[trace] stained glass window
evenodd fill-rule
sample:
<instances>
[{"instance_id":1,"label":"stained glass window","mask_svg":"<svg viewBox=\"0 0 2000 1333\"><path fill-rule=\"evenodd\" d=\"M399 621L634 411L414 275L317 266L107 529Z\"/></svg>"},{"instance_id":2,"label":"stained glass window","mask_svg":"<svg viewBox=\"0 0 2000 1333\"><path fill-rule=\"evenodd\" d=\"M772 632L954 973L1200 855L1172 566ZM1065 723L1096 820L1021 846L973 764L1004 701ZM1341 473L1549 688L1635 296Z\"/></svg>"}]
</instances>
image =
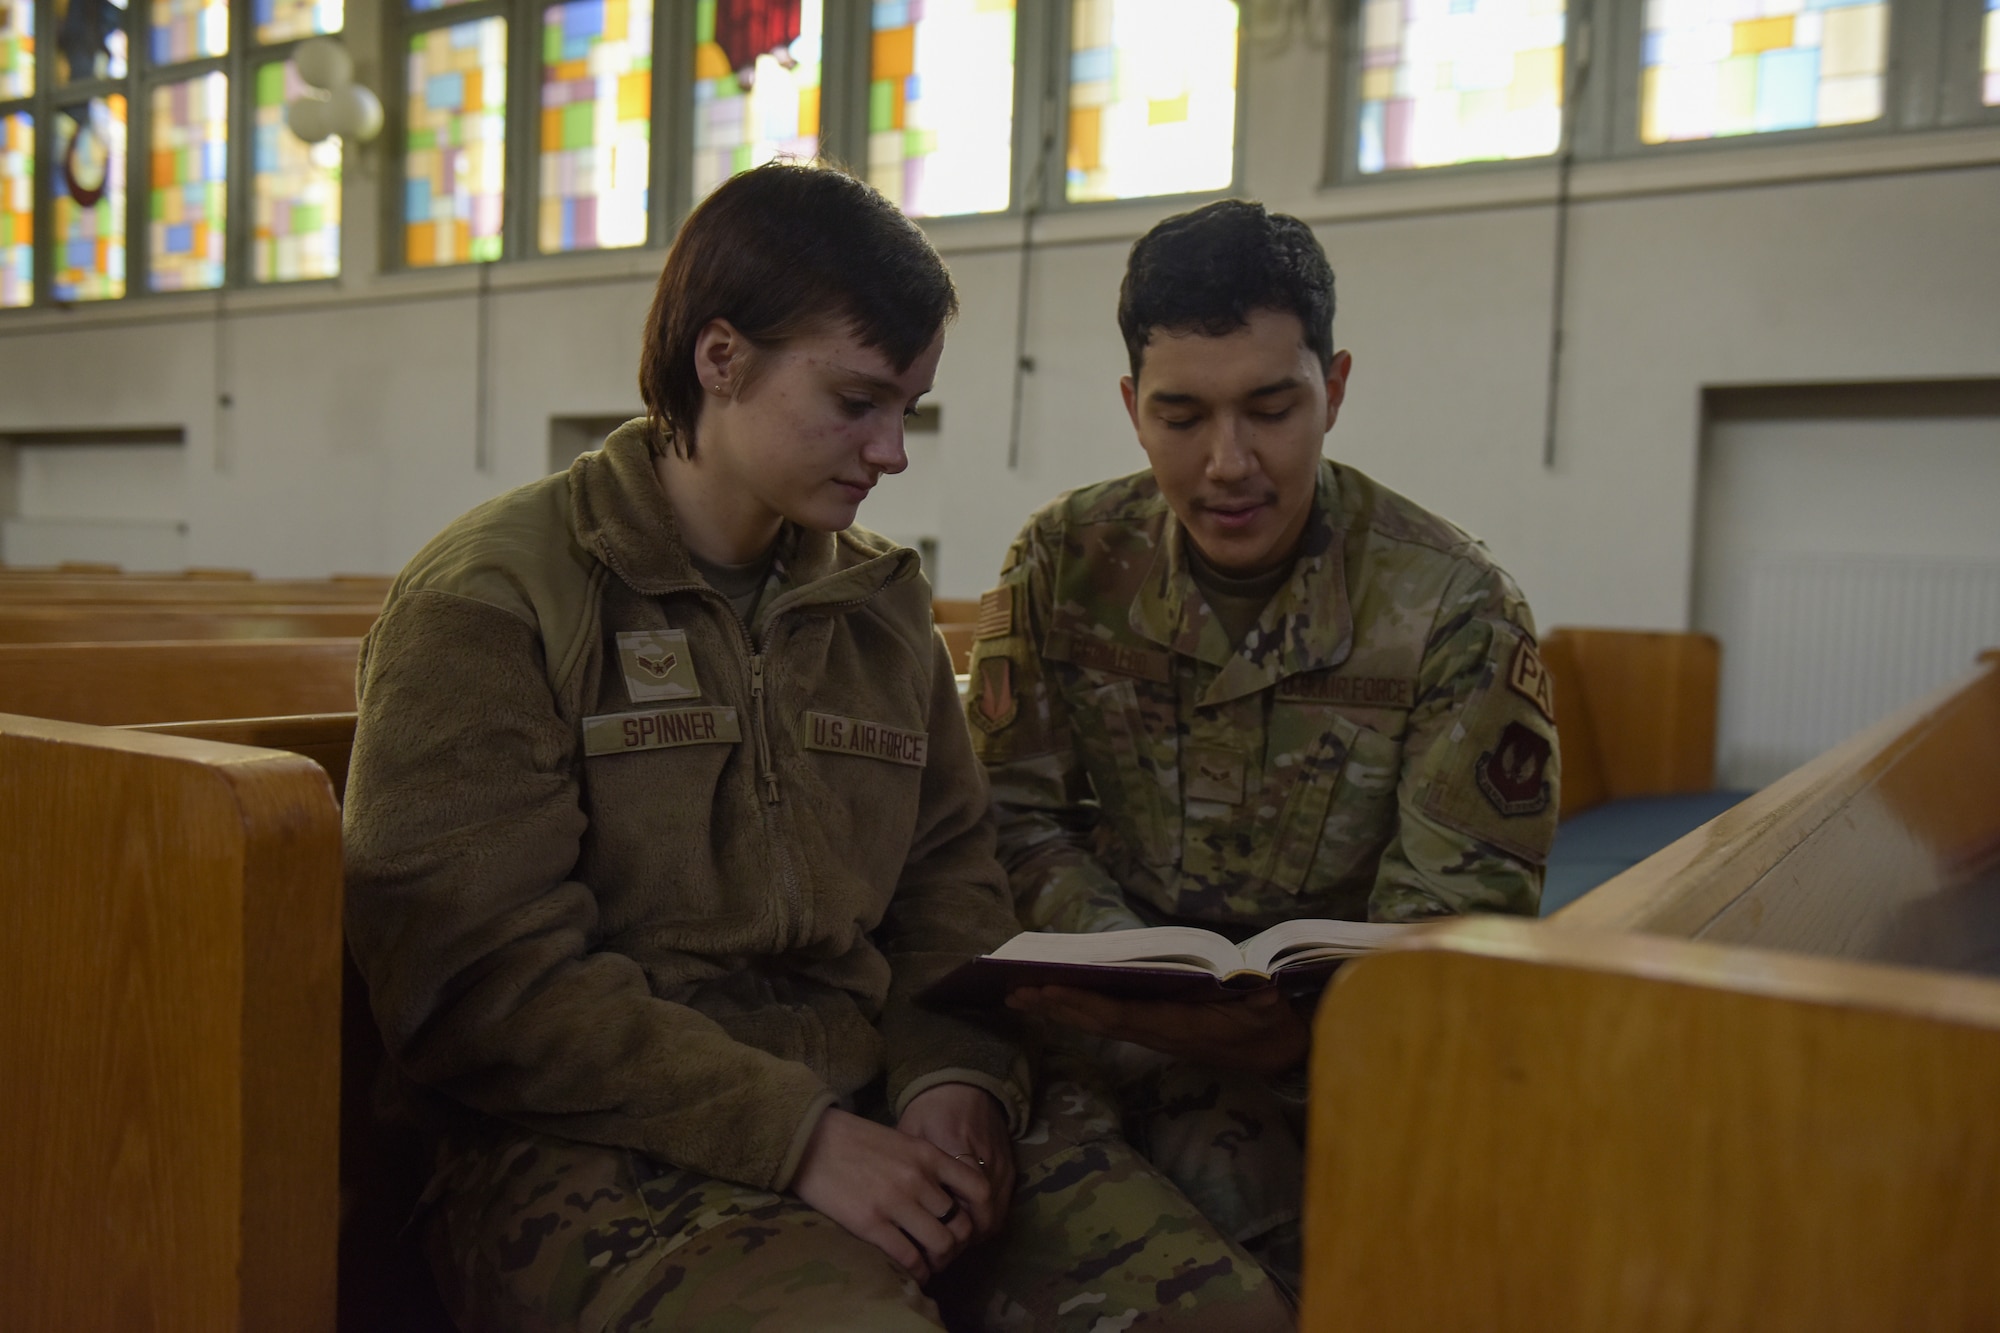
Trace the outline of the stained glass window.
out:
<instances>
[{"instance_id":1,"label":"stained glass window","mask_svg":"<svg viewBox=\"0 0 2000 1333\"><path fill-rule=\"evenodd\" d=\"M1986 11L1984 25L1983 100L1986 105L2000 105L2000 0L1986 0Z\"/></svg>"},{"instance_id":2,"label":"stained glass window","mask_svg":"<svg viewBox=\"0 0 2000 1333\"><path fill-rule=\"evenodd\" d=\"M151 99L148 282L153 291L195 290L220 286L223 280L228 124L228 79L220 71L156 88Z\"/></svg>"},{"instance_id":3,"label":"stained glass window","mask_svg":"<svg viewBox=\"0 0 2000 1333\"><path fill-rule=\"evenodd\" d=\"M1361 10L1362 56L1357 162L1363 172L1548 155L1560 147L1565 27L1565 0L1366 0Z\"/></svg>"},{"instance_id":4,"label":"stained glass window","mask_svg":"<svg viewBox=\"0 0 2000 1333\"><path fill-rule=\"evenodd\" d=\"M1882 111L1888 12L1887 0L1646 0L1642 61L1641 138L1648 143L1862 122L1878 118Z\"/></svg>"},{"instance_id":5,"label":"stained glass window","mask_svg":"<svg viewBox=\"0 0 2000 1333\"><path fill-rule=\"evenodd\" d=\"M127 103L123 95L110 95L80 107L61 109L55 122L53 295L59 301L83 301L121 297L125 292L126 252L125 244ZM77 116L84 118L81 134Z\"/></svg>"},{"instance_id":6,"label":"stained glass window","mask_svg":"<svg viewBox=\"0 0 2000 1333\"><path fill-rule=\"evenodd\" d=\"M505 153L506 19L493 17L426 31L410 38L406 151L404 161L406 263L417 266L493 260L500 258Z\"/></svg>"},{"instance_id":7,"label":"stained glass window","mask_svg":"<svg viewBox=\"0 0 2000 1333\"><path fill-rule=\"evenodd\" d=\"M279 282L335 277L340 271L340 250L342 141L337 135L308 145L284 125L284 105L307 91L291 61L271 61L257 69L254 138L252 276L256 282Z\"/></svg>"},{"instance_id":8,"label":"stained glass window","mask_svg":"<svg viewBox=\"0 0 2000 1333\"><path fill-rule=\"evenodd\" d=\"M810 158L819 151L822 0L697 0L694 105L694 192L700 198L735 173L783 155Z\"/></svg>"},{"instance_id":9,"label":"stained glass window","mask_svg":"<svg viewBox=\"0 0 2000 1333\"><path fill-rule=\"evenodd\" d=\"M1066 192L1072 201L1105 200L1226 188L1233 178L1235 122L1238 4L1233 0L1073 0Z\"/></svg>"},{"instance_id":10,"label":"stained glass window","mask_svg":"<svg viewBox=\"0 0 2000 1333\"><path fill-rule=\"evenodd\" d=\"M874 4L869 107L868 178L884 195L914 217L1002 211L1010 197L1015 31L1015 0L879 0Z\"/></svg>"},{"instance_id":11,"label":"stained glass window","mask_svg":"<svg viewBox=\"0 0 2000 1333\"><path fill-rule=\"evenodd\" d=\"M224 54L228 46L228 0L151 0L151 58L154 64L161 65Z\"/></svg>"},{"instance_id":12,"label":"stained glass window","mask_svg":"<svg viewBox=\"0 0 2000 1333\"><path fill-rule=\"evenodd\" d=\"M33 0L0 0L0 100L29 97L33 94L35 86L35 10Z\"/></svg>"},{"instance_id":13,"label":"stained glass window","mask_svg":"<svg viewBox=\"0 0 2000 1333\"><path fill-rule=\"evenodd\" d=\"M80 7L72 0L68 4L58 0L56 46L58 82L63 83L102 78L123 78L128 72L127 0L104 0L103 7ZM72 65L71 51L79 53L79 63Z\"/></svg>"},{"instance_id":14,"label":"stained glass window","mask_svg":"<svg viewBox=\"0 0 2000 1333\"><path fill-rule=\"evenodd\" d=\"M450 5L467 2L467 0L410 0L410 9L417 12L435 11L446 7Z\"/></svg>"},{"instance_id":15,"label":"stained glass window","mask_svg":"<svg viewBox=\"0 0 2000 1333\"><path fill-rule=\"evenodd\" d=\"M252 15L258 41L267 43L340 30L344 22L343 0L253 0Z\"/></svg>"},{"instance_id":16,"label":"stained glass window","mask_svg":"<svg viewBox=\"0 0 2000 1333\"><path fill-rule=\"evenodd\" d=\"M28 306L33 300L33 226L34 144L33 118L27 111L0 116L0 307Z\"/></svg>"},{"instance_id":17,"label":"stained glass window","mask_svg":"<svg viewBox=\"0 0 2000 1333\"><path fill-rule=\"evenodd\" d=\"M544 11L538 242L543 253L639 245L646 241L650 160L652 0L575 0Z\"/></svg>"}]
</instances>

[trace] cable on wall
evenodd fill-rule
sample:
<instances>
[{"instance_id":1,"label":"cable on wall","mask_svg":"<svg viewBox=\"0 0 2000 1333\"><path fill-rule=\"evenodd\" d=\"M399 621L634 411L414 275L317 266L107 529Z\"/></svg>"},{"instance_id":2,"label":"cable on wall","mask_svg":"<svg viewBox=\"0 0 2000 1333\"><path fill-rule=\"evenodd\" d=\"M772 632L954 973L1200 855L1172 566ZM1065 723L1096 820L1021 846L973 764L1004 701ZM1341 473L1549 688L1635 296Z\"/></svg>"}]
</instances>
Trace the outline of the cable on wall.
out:
<instances>
[{"instance_id":1,"label":"cable on wall","mask_svg":"<svg viewBox=\"0 0 2000 1333\"><path fill-rule=\"evenodd\" d=\"M1566 325L1566 290L1569 220L1572 196L1571 181L1574 156L1574 127L1577 103L1586 82L1591 62L1592 21L1588 7L1578 16L1576 54L1562 111L1561 144L1557 162L1557 187L1555 203L1554 253L1542 464L1547 471L1555 468L1559 420L1559 397Z\"/></svg>"},{"instance_id":2,"label":"cable on wall","mask_svg":"<svg viewBox=\"0 0 2000 1333\"><path fill-rule=\"evenodd\" d=\"M212 469L218 473L228 472L231 460L231 413L234 407L233 395L229 388L231 378L228 365L224 294L219 288L214 295L212 317L212 371L213 375L212 422Z\"/></svg>"},{"instance_id":3,"label":"cable on wall","mask_svg":"<svg viewBox=\"0 0 2000 1333\"><path fill-rule=\"evenodd\" d=\"M492 470L489 436L489 373L490 306L489 299L491 262L481 261L478 266L478 279L476 292L475 383L475 470L484 473Z\"/></svg>"}]
</instances>

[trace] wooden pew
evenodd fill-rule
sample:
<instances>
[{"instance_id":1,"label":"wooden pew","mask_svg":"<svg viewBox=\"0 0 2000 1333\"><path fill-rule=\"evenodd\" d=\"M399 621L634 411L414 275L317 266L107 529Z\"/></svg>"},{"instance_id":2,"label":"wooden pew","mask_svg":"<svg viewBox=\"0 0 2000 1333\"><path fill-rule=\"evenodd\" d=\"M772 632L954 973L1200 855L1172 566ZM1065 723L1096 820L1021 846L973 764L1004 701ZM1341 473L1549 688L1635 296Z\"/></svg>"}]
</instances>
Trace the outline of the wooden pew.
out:
<instances>
[{"instance_id":1,"label":"wooden pew","mask_svg":"<svg viewBox=\"0 0 2000 1333\"><path fill-rule=\"evenodd\" d=\"M1553 700L1562 759L1561 818L1569 819L1609 800L1706 792L1714 786L1720 644L1711 635L1699 634L1556 627L1541 642L1541 656L1553 682Z\"/></svg>"},{"instance_id":2,"label":"wooden pew","mask_svg":"<svg viewBox=\"0 0 2000 1333\"><path fill-rule=\"evenodd\" d=\"M338 810L321 769L293 755L12 716L0 719L0 1137L0 1328L30 1330L279 1330L330 1333L334 1326L341 871Z\"/></svg>"},{"instance_id":3,"label":"wooden pew","mask_svg":"<svg viewBox=\"0 0 2000 1333\"><path fill-rule=\"evenodd\" d=\"M249 606L379 606L387 592L387 580L350 578L321 580L262 580L223 578L191 572L168 578L86 578L69 576L29 577L17 576L0 582L0 605L162 605L230 607Z\"/></svg>"},{"instance_id":4,"label":"wooden pew","mask_svg":"<svg viewBox=\"0 0 2000 1333\"><path fill-rule=\"evenodd\" d=\"M211 640L289 638L358 638L367 632L379 612L372 606L251 606L231 608L144 606L10 606L0 603L0 643L62 643L207 639Z\"/></svg>"},{"instance_id":5,"label":"wooden pew","mask_svg":"<svg viewBox=\"0 0 2000 1333\"><path fill-rule=\"evenodd\" d=\"M2000 660L1990 653L1972 679L1883 721L1540 924L1490 919L1452 923L1343 969L1323 1000L1314 1040L1303 1329L1422 1330L1952 1330L2000 1328L2000 981L1951 968L2000 973Z\"/></svg>"},{"instance_id":6,"label":"wooden pew","mask_svg":"<svg viewBox=\"0 0 2000 1333\"><path fill-rule=\"evenodd\" d=\"M350 638L123 643L0 644L0 711L104 725L173 721L193 718L268 717L294 714L348 712L355 707L354 676L360 641Z\"/></svg>"}]
</instances>

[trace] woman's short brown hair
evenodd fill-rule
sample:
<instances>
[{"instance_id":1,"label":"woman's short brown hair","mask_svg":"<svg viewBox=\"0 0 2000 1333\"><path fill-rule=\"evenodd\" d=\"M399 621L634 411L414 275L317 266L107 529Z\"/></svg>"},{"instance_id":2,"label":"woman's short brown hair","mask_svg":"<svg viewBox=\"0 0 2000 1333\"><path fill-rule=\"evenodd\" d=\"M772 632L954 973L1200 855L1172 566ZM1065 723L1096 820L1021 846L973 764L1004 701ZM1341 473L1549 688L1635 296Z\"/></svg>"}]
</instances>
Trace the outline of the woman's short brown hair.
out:
<instances>
[{"instance_id":1,"label":"woman's short brown hair","mask_svg":"<svg viewBox=\"0 0 2000 1333\"><path fill-rule=\"evenodd\" d=\"M761 351L830 324L847 324L865 345L880 349L899 370L907 369L958 311L956 292L943 262L921 230L871 186L831 166L775 163L745 171L721 185L688 216L669 250L648 318L638 378L657 453L671 439L674 448L691 457L703 389L693 364L696 340L711 320L725 319Z\"/></svg>"}]
</instances>

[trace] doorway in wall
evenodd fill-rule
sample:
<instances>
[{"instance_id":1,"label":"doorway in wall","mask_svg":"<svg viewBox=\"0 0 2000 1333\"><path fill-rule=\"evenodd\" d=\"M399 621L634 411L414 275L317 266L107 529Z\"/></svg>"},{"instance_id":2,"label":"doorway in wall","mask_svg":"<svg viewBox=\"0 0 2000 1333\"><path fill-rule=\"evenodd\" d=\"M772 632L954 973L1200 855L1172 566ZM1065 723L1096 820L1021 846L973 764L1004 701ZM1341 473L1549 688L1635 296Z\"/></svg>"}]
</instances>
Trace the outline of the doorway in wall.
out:
<instances>
[{"instance_id":1,"label":"doorway in wall","mask_svg":"<svg viewBox=\"0 0 2000 1333\"><path fill-rule=\"evenodd\" d=\"M188 538L184 431L164 428L12 432L0 436L0 564L39 566L75 562L112 563L130 571L178 570L186 567Z\"/></svg>"},{"instance_id":2,"label":"doorway in wall","mask_svg":"<svg viewBox=\"0 0 2000 1333\"><path fill-rule=\"evenodd\" d=\"M1717 779L1722 787L1761 787L1875 721L1968 672L1981 649L2000 645L2000 380L1949 381L1711 389L1707 393L1699 480L1693 623L1723 642Z\"/></svg>"}]
</instances>

